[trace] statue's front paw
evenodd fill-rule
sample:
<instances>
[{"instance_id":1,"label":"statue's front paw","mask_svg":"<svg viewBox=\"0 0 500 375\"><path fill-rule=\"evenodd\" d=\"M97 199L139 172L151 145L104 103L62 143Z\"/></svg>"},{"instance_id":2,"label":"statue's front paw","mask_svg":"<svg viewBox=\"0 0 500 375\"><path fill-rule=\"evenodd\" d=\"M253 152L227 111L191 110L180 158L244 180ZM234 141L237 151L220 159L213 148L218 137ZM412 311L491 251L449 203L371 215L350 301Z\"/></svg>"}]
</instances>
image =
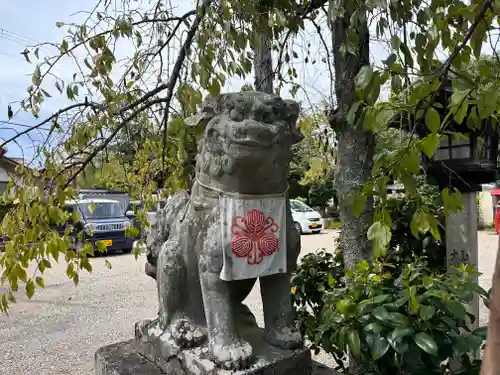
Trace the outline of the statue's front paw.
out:
<instances>
[{"instance_id":1,"label":"statue's front paw","mask_svg":"<svg viewBox=\"0 0 500 375\"><path fill-rule=\"evenodd\" d=\"M285 349L295 349L303 345L303 339L301 333L297 329L290 327L284 327L279 327L270 329L266 329L265 334L265 340L271 345Z\"/></svg>"},{"instance_id":2,"label":"statue's front paw","mask_svg":"<svg viewBox=\"0 0 500 375\"><path fill-rule=\"evenodd\" d=\"M246 342L240 339L235 340L231 340L220 338L215 340L210 346L211 359L219 366L227 370L241 370L246 368L250 365L250 361L252 354L252 347Z\"/></svg>"},{"instance_id":3,"label":"statue's front paw","mask_svg":"<svg viewBox=\"0 0 500 375\"><path fill-rule=\"evenodd\" d=\"M201 345L205 341L207 337L207 333L205 329L194 324L187 319L182 318L176 320L171 324L170 328L170 332L173 339L177 345L181 348L189 348Z\"/></svg>"}]
</instances>

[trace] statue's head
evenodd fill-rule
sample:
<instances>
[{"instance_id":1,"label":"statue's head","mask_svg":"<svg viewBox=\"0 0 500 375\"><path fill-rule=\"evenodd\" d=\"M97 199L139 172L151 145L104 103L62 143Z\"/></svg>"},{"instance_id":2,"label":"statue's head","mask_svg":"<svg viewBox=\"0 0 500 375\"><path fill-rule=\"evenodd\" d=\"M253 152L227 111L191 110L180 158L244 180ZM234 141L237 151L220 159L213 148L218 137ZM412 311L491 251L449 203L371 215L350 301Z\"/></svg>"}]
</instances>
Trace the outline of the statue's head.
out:
<instances>
[{"instance_id":1,"label":"statue's head","mask_svg":"<svg viewBox=\"0 0 500 375\"><path fill-rule=\"evenodd\" d=\"M203 182L225 186L234 191L263 192L276 190L286 184L292 152L292 145L304 138L295 125L300 111L299 104L291 100L284 100L275 95L252 91L222 94L215 98L206 99L199 114L187 121L188 125L195 126L203 129L204 135L199 144L197 160L197 177ZM262 186L263 183L270 186Z\"/></svg>"}]
</instances>

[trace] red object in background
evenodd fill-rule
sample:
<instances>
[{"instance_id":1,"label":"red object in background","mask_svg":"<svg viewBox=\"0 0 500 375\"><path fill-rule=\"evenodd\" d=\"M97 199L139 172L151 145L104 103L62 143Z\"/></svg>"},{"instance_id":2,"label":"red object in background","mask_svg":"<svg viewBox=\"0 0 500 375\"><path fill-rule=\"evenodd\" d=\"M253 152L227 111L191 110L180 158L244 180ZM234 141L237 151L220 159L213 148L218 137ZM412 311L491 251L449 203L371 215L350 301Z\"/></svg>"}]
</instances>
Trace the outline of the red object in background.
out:
<instances>
[{"instance_id":1,"label":"red object in background","mask_svg":"<svg viewBox=\"0 0 500 375\"><path fill-rule=\"evenodd\" d=\"M498 206L496 206L495 209L495 231L498 235L499 234L500 228L500 207Z\"/></svg>"},{"instance_id":2,"label":"red object in background","mask_svg":"<svg viewBox=\"0 0 500 375\"><path fill-rule=\"evenodd\" d=\"M500 189L495 189L491 191L491 195L496 198L497 202L495 206L495 220L494 218L495 226L495 231L498 235L500 231Z\"/></svg>"}]
</instances>

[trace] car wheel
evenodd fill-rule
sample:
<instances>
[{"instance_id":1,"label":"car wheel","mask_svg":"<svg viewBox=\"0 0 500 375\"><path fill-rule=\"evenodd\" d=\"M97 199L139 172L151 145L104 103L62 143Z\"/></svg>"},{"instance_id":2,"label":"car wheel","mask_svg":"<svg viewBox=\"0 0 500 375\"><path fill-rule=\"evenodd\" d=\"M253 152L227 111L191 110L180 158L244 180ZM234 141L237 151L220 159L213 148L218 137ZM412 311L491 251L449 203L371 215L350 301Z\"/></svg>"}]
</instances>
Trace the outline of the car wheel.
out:
<instances>
[{"instance_id":1,"label":"car wheel","mask_svg":"<svg viewBox=\"0 0 500 375\"><path fill-rule=\"evenodd\" d=\"M298 222L294 222L294 225L295 229L300 233L298 234L302 234L302 230L301 226Z\"/></svg>"}]
</instances>

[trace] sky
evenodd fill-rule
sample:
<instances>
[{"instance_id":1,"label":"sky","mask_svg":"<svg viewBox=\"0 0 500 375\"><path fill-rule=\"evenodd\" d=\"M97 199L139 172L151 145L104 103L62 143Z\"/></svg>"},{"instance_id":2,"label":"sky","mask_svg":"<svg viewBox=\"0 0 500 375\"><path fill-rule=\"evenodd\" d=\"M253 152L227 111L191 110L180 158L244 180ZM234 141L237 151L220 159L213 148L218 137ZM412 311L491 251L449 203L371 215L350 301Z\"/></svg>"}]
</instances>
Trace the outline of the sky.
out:
<instances>
[{"instance_id":1,"label":"sky","mask_svg":"<svg viewBox=\"0 0 500 375\"><path fill-rule=\"evenodd\" d=\"M30 0L0 0L0 7L0 87L0 142L40 121L33 117L30 113L20 112L7 123L7 107L9 103L17 102L27 96L26 88L32 83L30 75L36 65L27 63L21 53L25 46L47 41L60 42L67 32L67 27L57 28L55 22L81 22L86 15L81 11L91 11L95 6L97 0L85 0L73 1L51 0L36 1ZM299 91L298 99L309 104L317 104L321 101L331 99L332 84L328 66L318 58L318 63L313 66L299 63L295 65L301 82L307 92ZM14 157L24 157L27 161L33 157L35 145L40 144L47 132L42 130L20 138L18 145L8 144L8 155ZM325 50L320 39L316 37L315 30L311 27L297 38L297 51L300 52L306 44L312 43L310 58L325 56ZM45 102L40 113L40 119L46 118L70 102L66 99L55 95ZM64 79L69 79L77 67L70 61L65 60L53 72ZM193 9L194 0L170 0L173 6L177 7L176 14L181 14ZM371 44L372 61L380 61L386 58L388 54L381 44ZM230 80L223 89L225 91L238 90L245 81L235 78ZM118 55L124 56L131 55L133 51L130 46L124 44L119 48ZM53 54L57 51L48 45L40 49L40 55ZM48 80L45 88L53 94L57 94L52 81ZM330 43L329 33L324 29L326 43ZM285 97L290 97L290 93L285 89L281 94ZM252 83L252 77L248 77L247 82ZM14 111L18 106L13 104Z\"/></svg>"},{"instance_id":2,"label":"sky","mask_svg":"<svg viewBox=\"0 0 500 375\"><path fill-rule=\"evenodd\" d=\"M59 109L71 103L54 90L54 80L49 79L43 87L53 95L43 105L38 119L34 118L31 114L23 111L19 112L8 123L7 107L11 102L15 113L19 101L27 96L26 88L31 84L31 75L35 68L35 64L29 64L21 53L27 45L32 45L44 42L60 42L67 33L67 27L58 28L55 22L80 22L87 16L81 11L91 11L95 6L97 0L81 0L77 2L56 0L35 1L31 0L1 0L0 5L0 78L0 141L8 138L49 116ZM299 53L307 43L311 43L311 61L316 55L318 63L313 66L299 63L295 64L303 90L298 92L298 99L306 102L309 106L331 98L332 85L328 66L320 61L326 52L319 38L314 38L316 31L311 27L296 39L296 49ZM19 157L29 160L33 158L36 145L40 145L45 138L50 125L20 138L17 143L7 145L8 156ZM59 64L54 73L61 78L69 80L77 66L68 59ZM176 14L182 14L194 8L194 0L169 0L176 9ZM245 82L253 83L252 76L245 80L236 77L228 81L223 91L239 90ZM54 55L58 51L50 46L40 47L40 55ZM134 52L130 45L123 45L118 54L125 56ZM375 45L375 55L385 58L386 53ZM282 91L282 96L290 97L289 86ZM329 33L325 30L325 40L329 43ZM79 56L83 59L84 55Z\"/></svg>"}]
</instances>

